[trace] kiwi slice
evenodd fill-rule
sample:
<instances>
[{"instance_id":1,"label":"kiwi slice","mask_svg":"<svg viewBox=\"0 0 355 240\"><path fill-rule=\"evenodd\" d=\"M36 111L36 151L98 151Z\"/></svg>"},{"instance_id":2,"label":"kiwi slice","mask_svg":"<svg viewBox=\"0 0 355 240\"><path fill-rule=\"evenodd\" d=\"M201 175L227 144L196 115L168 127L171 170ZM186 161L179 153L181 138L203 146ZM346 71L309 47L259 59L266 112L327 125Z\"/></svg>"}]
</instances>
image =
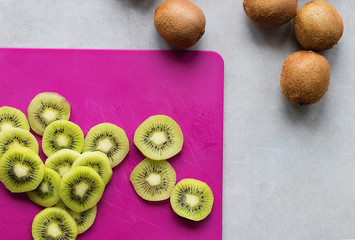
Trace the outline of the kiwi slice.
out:
<instances>
[{"instance_id":1,"label":"kiwi slice","mask_svg":"<svg viewBox=\"0 0 355 240\"><path fill-rule=\"evenodd\" d=\"M68 207L60 200L55 206L63 209L70 213L76 222L78 227L78 231L80 235L82 233L84 232L92 226L96 217L97 211L97 205L85 211L79 213L75 212Z\"/></svg>"},{"instance_id":2,"label":"kiwi slice","mask_svg":"<svg viewBox=\"0 0 355 240\"><path fill-rule=\"evenodd\" d=\"M73 168L77 166L85 166L90 167L96 171L104 181L105 185L111 180L112 176L112 169L110 161L106 155L107 154L97 151L95 152L88 152L81 154L81 156L74 162L73 167Z\"/></svg>"},{"instance_id":3,"label":"kiwi slice","mask_svg":"<svg viewBox=\"0 0 355 240\"><path fill-rule=\"evenodd\" d=\"M36 215L33 221L32 226L32 235L34 240L75 240L78 234L78 228L75 221L71 215L66 211L60 208L54 207L46 208Z\"/></svg>"},{"instance_id":4,"label":"kiwi slice","mask_svg":"<svg viewBox=\"0 0 355 240\"><path fill-rule=\"evenodd\" d=\"M130 176L131 181L137 194L146 200L151 201L160 201L169 198L174 187L176 182L176 173L172 166L166 161L156 161L146 158L135 167Z\"/></svg>"},{"instance_id":5,"label":"kiwi slice","mask_svg":"<svg viewBox=\"0 0 355 240\"><path fill-rule=\"evenodd\" d=\"M54 153L62 149L70 149L81 153L83 148L84 142L84 135L80 127L74 123L64 120L58 120L48 125L44 133L42 141L42 148L44 153L49 157Z\"/></svg>"},{"instance_id":6,"label":"kiwi slice","mask_svg":"<svg viewBox=\"0 0 355 240\"><path fill-rule=\"evenodd\" d=\"M39 185L35 190L28 192L27 193L29 199L39 205L46 207L50 207L54 205L60 200L59 191L60 184L61 178L59 174L55 171L49 168L44 167L44 174L43 179Z\"/></svg>"},{"instance_id":7,"label":"kiwi slice","mask_svg":"<svg viewBox=\"0 0 355 240\"><path fill-rule=\"evenodd\" d=\"M12 192L24 192L31 191L37 188L41 182L43 178L44 174L44 165L42 161L38 155L30 149L23 147L18 146L10 149L1 157L0 166L0 181L4 184L6 188Z\"/></svg>"},{"instance_id":8,"label":"kiwi slice","mask_svg":"<svg viewBox=\"0 0 355 240\"><path fill-rule=\"evenodd\" d=\"M15 108L4 106L5 107L0 107L0 132L7 129L12 128L20 128L29 131L29 124L26 117L24 113L23 113L19 110Z\"/></svg>"},{"instance_id":9,"label":"kiwi slice","mask_svg":"<svg viewBox=\"0 0 355 240\"><path fill-rule=\"evenodd\" d=\"M35 137L28 131L23 129L17 128L10 128L12 129L8 129L5 131L1 131L0 134L0 157L9 149L13 147L20 146L26 147L38 154L39 148L38 143Z\"/></svg>"},{"instance_id":10,"label":"kiwi slice","mask_svg":"<svg viewBox=\"0 0 355 240\"><path fill-rule=\"evenodd\" d=\"M52 169L57 172L58 172L61 177L70 170L74 162L81 154L73 150L67 149L63 149L56 152L46 159L45 166Z\"/></svg>"},{"instance_id":11,"label":"kiwi slice","mask_svg":"<svg viewBox=\"0 0 355 240\"><path fill-rule=\"evenodd\" d=\"M102 179L97 173L96 171L89 167L83 166L78 166L73 168L67 173L62 177L60 188L60 196L63 202L71 209L76 212L82 212L87 210L97 204L97 202L101 199L103 192L105 188L105 185Z\"/></svg>"},{"instance_id":12,"label":"kiwi slice","mask_svg":"<svg viewBox=\"0 0 355 240\"><path fill-rule=\"evenodd\" d=\"M171 118L167 116L163 115L156 115L150 117L146 120L139 126L135 132L134 137L134 143L144 156L153 160L164 160L170 158L180 152L182 148L183 142L183 134L178 124Z\"/></svg>"},{"instance_id":13,"label":"kiwi slice","mask_svg":"<svg viewBox=\"0 0 355 240\"><path fill-rule=\"evenodd\" d=\"M69 120L70 116L71 109L69 102L62 96L57 93L51 92L45 92L37 95L33 99L29 105L27 112L29 123L33 131L39 135L43 136L45 128L51 123L57 120Z\"/></svg>"},{"instance_id":14,"label":"kiwi slice","mask_svg":"<svg viewBox=\"0 0 355 240\"><path fill-rule=\"evenodd\" d=\"M118 165L125 157L128 153L129 149L129 144L127 136L124 130L117 126L111 123L101 123L91 128L87 134L85 141L84 148L84 152L100 151L106 154L110 160L112 168Z\"/></svg>"},{"instance_id":15,"label":"kiwi slice","mask_svg":"<svg viewBox=\"0 0 355 240\"><path fill-rule=\"evenodd\" d=\"M207 217L211 212L214 200L213 194L209 186L205 183L201 181L194 179L184 179L178 182L173 190L170 198L171 206L175 213L182 217L195 221L199 221Z\"/></svg>"}]
</instances>

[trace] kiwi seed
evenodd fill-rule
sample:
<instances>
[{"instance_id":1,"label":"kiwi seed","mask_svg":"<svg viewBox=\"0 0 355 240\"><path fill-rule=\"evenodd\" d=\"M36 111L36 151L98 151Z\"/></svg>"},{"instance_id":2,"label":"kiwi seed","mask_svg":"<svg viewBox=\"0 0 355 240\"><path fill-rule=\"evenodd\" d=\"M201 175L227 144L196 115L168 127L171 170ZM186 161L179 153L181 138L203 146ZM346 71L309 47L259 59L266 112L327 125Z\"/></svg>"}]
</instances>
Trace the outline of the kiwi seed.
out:
<instances>
[{"instance_id":1,"label":"kiwi seed","mask_svg":"<svg viewBox=\"0 0 355 240\"><path fill-rule=\"evenodd\" d=\"M194 179L184 179L177 183L171 194L170 201L173 211L180 216L194 221L199 221L207 217L211 212L214 200L213 194L209 186L205 183L201 181Z\"/></svg>"},{"instance_id":2,"label":"kiwi seed","mask_svg":"<svg viewBox=\"0 0 355 240\"><path fill-rule=\"evenodd\" d=\"M27 119L24 113L23 113L19 110L15 108L4 106L5 107L0 107L0 132L10 128L20 128L29 131L29 124Z\"/></svg>"},{"instance_id":3,"label":"kiwi seed","mask_svg":"<svg viewBox=\"0 0 355 240\"><path fill-rule=\"evenodd\" d=\"M52 169L57 172L58 172L61 177L70 170L74 162L77 158L81 156L81 154L76 151L69 149L62 149L54 153L49 157L47 159L45 163L45 166Z\"/></svg>"},{"instance_id":4,"label":"kiwi seed","mask_svg":"<svg viewBox=\"0 0 355 240\"><path fill-rule=\"evenodd\" d=\"M167 116L163 115L156 115L150 117L143 122L136 130L134 136L134 143L144 156L153 160L164 160L170 158L180 152L182 148L183 142L183 134L179 125L171 118Z\"/></svg>"},{"instance_id":5,"label":"kiwi seed","mask_svg":"<svg viewBox=\"0 0 355 240\"><path fill-rule=\"evenodd\" d=\"M326 58L321 55L311 51L298 51L288 56L284 62L282 67L280 83L281 90L285 98L292 103L302 105L315 103L321 99L324 95L327 92L330 80L330 67Z\"/></svg>"},{"instance_id":6,"label":"kiwi seed","mask_svg":"<svg viewBox=\"0 0 355 240\"><path fill-rule=\"evenodd\" d=\"M54 207L50 207L52 208L47 208L43 210L35 216L32 225L32 235L34 240L75 240L78 234L78 228L76 223L72 216L66 211L60 208Z\"/></svg>"},{"instance_id":7,"label":"kiwi seed","mask_svg":"<svg viewBox=\"0 0 355 240\"><path fill-rule=\"evenodd\" d=\"M57 93L49 92L45 92L39 94L33 98L27 110L28 119L31 127L34 132L41 136L44 134L44 130L48 125L54 121L59 120L69 120L70 116L70 105L68 101L62 96Z\"/></svg>"},{"instance_id":8,"label":"kiwi seed","mask_svg":"<svg viewBox=\"0 0 355 240\"><path fill-rule=\"evenodd\" d=\"M155 11L154 20L154 24L157 31L159 35L163 38L169 43L177 47L182 48L187 48L193 46L203 35L205 31L206 19L204 14L202 10L197 6L193 3L187 0L166 0L157 7Z\"/></svg>"},{"instance_id":9,"label":"kiwi seed","mask_svg":"<svg viewBox=\"0 0 355 240\"><path fill-rule=\"evenodd\" d=\"M62 149L70 149L81 153L84 145L84 135L82 131L79 126L69 121L63 120L58 120L53 122L47 126L44 133L42 141L42 148L44 153L49 157L54 153Z\"/></svg>"},{"instance_id":10,"label":"kiwi seed","mask_svg":"<svg viewBox=\"0 0 355 240\"><path fill-rule=\"evenodd\" d=\"M296 37L300 44L306 49L317 51L321 51L329 49L333 47L339 41L342 36L344 27L343 22L341 17L335 8L329 3L325 1L320 0L309 2L299 9L296 16L294 20L294 29Z\"/></svg>"},{"instance_id":11,"label":"kiwi seed","mask_svg":"<svg viewBox=\"0 0 355 240\"><path fill-rule=\"evenodd\" d=\"M137 194L146 200L151 201L160 201L169 198L172 191L175 185L176 181L176 173L172 166L166 161L156 161L146 158L135 167L130 176L131 181Z\"/></svg>"}]
</instances>

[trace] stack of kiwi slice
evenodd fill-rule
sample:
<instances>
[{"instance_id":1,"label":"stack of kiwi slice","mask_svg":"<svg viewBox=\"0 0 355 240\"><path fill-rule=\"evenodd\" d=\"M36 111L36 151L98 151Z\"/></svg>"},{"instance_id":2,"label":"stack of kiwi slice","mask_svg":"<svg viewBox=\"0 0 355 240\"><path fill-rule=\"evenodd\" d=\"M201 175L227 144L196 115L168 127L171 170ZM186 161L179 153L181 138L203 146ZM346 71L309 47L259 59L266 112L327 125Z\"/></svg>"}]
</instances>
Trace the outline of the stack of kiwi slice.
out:
<instances>
[{"instance_id":1,"label":"stack of kiwi slice","mask_svg":"<svg viewBox=\"0 0 355 240\"><path fill-rule=\"evenodd\" d=\"M116 166L125 158L129 151L129 143L125 131L112 123L102 123L91 128L85 139L83 132L79 126L69 120L71 109L69 102L62 96L56 93L44 92L34 97L27 110L27 116L18 109L5 106L0 108L0 180L9 191L16 193L27 193L28 198L35 203L46 208L35 216L32 226L32 234L34 239L76 239L77 235L84 232L92 226L96 217L97 205L103 194L106 185L110 182L113 173L112 168ZM30 127L37 135L42 136L42 148L47 158L44 164L39 155L39 146L37 141L30 131Z\"/></svg>"},{"instance_id":2,"label":"stack of kiwi slice","mask_svg":"<svg viewBox=\"0 0 355 240\"><path fill-rule=\"evenodd\" d=\"M176 155L182 150L183 140L183 134L181 128L171 117L163 115L156 115L148 118L135 130L134 143L146 158L135 167L130 176L130 179L135 190L139 196L148 201L159 201L168 199L170 196L170 203L174 212L180 216L195 221L199 221L207 217L210 213L212 209L214 199L213 194L209 186L205 183L195 179L183 179L176 185L176 173L174 169L166 160Z\"/></svg>"}]
</instances>

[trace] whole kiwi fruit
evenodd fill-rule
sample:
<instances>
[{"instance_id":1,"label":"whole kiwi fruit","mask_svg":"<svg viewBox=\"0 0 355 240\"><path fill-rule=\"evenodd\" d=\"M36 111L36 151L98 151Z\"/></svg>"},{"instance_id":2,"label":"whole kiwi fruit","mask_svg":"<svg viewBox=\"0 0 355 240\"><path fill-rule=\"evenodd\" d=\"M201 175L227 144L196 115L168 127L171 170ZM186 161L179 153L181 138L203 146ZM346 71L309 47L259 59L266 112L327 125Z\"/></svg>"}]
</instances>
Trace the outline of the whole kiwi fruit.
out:
<instances>
[{"instance_id":1,"label":"whole kiwi fruit","mask_svg":"<svg viewBox=\"0 0 355 240\"><path fill-rule=\"evenodd\" d=\"M302 105L315 103L322 98L328 89L330 78L330 67L326 58L321 55L311 51L298 51L288 56L284 62L282 67L280 83L281 90L285 98L292 103Z\"/></svg>"},{"instance_id":2,"label":"whole kiwi fruit","mask_svg":"<svg viewBox=\"0 0 355 240\"><path fill-rule=\"evenodd\" d=\"M193 46L203 35L205 31L206 19L204 14L202 10L197 6L193 3L187 0L166 0L157 7L155 11L154 20L155 27L160 36L165 39L169 43L180 48L187 48Z\"/></svg>"},{"instance_id":3,"label":"whole kiwi fruit","mask_svg":"<svg viewBox=\"0 0 355 240\"><path fill-rule=\"evenodd\" d=\"M294 20L294 27L295 35L299 43L306 49L317 51L321 51L329 49L333 47L339 41L342 36L344 27L343 26L343 22L341 17L337 11L332 5L324 1L320 0L306 3L303 7L300 8Z\"/></svg>"},{"instance_id":4,"label":"whole kiwi fruit","mask_svg":"<svg viewBox=\"0 0 355 240\"><path fill-rule=\"evenodd\" d=\"M290 20L296 16L298 3L297 0L244 0L243 3L244 10L246 14L252 21L258 25L265 27L275 27L283 25L290 21Z\"/></svg>"}]
</instances>

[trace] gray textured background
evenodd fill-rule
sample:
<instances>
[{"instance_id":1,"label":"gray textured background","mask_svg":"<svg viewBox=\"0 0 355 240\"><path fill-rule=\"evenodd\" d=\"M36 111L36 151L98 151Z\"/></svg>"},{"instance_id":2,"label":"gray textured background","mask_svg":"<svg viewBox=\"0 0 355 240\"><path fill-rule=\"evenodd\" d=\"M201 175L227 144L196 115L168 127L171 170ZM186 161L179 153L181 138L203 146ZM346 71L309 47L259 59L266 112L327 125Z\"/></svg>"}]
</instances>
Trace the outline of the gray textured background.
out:
<instances>
[{"instance_id":1,"label":"gray textured background","mask_svg":"<svg viewBox=\"0 0 355 240\"><path fill-rule=\"evenodd\" d=\"M327 95L318 103L311 106L298 107L290 104L284 100L279 88L279 77L282 64L287 55L301 48L294 39L292 24L275 29L260 29L248 20L242 8L242 0L193 0L205 13L207 20L206 33L199 43L191 49L218 51L225 60L224 182L223 239L344 239L355 238L355 59L354 55L355 17L355 0L327 1L335 6L343 18L345 29L343 37L337 46L323 53L331 64L331 82ZM81 48L138 49L172 49L156 33L153 23L154 9L161 1L149 0L7 0L0 2L0 47ZM300 0L299 7L308 1Z\"/></svg>"}]
</instances>

